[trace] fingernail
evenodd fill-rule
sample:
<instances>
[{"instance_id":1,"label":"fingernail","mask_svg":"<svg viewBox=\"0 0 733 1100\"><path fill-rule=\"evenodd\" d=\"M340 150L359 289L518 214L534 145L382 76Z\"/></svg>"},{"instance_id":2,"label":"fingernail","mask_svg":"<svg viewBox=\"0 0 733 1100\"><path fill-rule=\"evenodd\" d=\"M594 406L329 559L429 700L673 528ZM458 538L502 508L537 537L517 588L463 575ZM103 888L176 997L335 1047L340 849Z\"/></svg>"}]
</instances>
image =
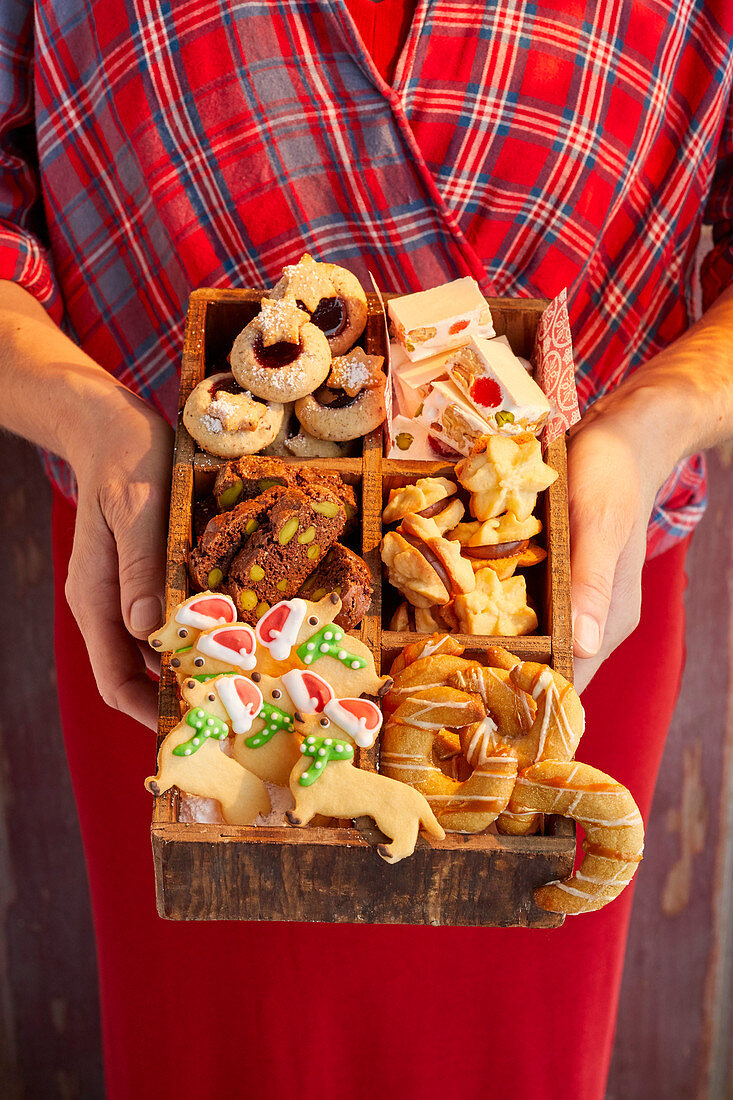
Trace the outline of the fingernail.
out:
<instances>
[{"instance_id":1,"label":"fingernail","mask_svg":"<svg viewBox=\"0 0 733 1100\"><path fill-rule=\"evenodd\" d=\"M143 597L135 601L130 610L130 629L136 633L150 632L154 630L162 623L162 602L158 597Z\"/></svg>"},{"instance_id":2,"label":"fingernail","mask_svg":"<svg viewBox=\"0 0 733 1100\"><path fill-rule=\"evenodd\" d=\"M601 631L597 620L588 614L582 613L575 618L573 634L576 642L589 656L594 656L599 650L601 643Z\"/></svg>"}]
</instances>

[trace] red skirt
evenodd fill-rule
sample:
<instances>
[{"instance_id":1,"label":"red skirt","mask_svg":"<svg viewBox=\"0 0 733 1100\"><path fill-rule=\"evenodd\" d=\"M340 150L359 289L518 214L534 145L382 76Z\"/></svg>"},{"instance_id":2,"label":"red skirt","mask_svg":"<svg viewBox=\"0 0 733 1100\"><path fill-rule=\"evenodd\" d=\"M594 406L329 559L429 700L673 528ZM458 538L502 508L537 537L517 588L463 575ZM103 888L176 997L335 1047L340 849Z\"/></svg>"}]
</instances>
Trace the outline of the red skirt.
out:
<instances>
[{"instance_id":1,"label":"red skirt","mask_svg":"<svg viewBox=\"0 0 733 1100\"><path fill-rule=\"evenodd\" d=\"M229 922L180 923L161 920L156 914L150 835L151 801L142 780L155 769L151 732L106 707L98 696L82 638L66 604L63 591L73 534L74 509L57 495L54 510L54 550L56 577L56 656L62 722L88 866L98 951L106 1080L110 1100L145 1100L163 1095L202 1100L241 1097L313 1100L429 1100L433 1097L602 1100L609 1065L633 887L601 912L569 918L559 930L490 929ZM578 756L629 786L646 820L680 680L684 656L685 542L644 566L642 620L636 631L607 661L584 696L588 726Z\"/></svg>"}]
</instances>

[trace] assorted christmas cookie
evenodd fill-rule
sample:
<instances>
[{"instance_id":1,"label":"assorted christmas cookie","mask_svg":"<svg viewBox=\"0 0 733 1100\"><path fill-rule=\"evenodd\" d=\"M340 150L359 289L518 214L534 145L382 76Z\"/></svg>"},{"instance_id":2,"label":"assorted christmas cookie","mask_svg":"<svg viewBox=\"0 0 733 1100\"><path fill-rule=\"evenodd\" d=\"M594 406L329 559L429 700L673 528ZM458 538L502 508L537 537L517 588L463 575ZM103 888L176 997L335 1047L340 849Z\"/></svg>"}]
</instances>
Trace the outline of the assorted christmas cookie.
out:
<instances>
[{"instance_id":1,"label":"assorted christmas cookie","mask_svg":"<svg viewBox=\"0 0 733 1100\"><path fill-rule=\"evenodd\" d=\"M457 496L458 488L455 482L443 477L428 477L419 479L414 483L390 490L388 502L383 511L382 519L385 524L397 522L410 514L432 519L442 533L453 530L463 517L465 508Z\"/></svg>"},{"instance_id":2,"label":"assorted christmas cookie","mask_svg":"<svg viewBox=\"0 0 733 1100\"><path fill-rule=\"evenodd\" d=\"M260 313L245 327L235 340L230 356L232 372L240 386L256 396L269 401L285 402L294 401L310 393L326 379L331 367L331 352L324 333L309 321L309 315L288 299L274 300L266 298L262 300Z\"/></svg>"},{"instance_id":3,"label":"assorted christmas cookie","mask_svg":"<svg viewBox=\"0 0 733 1100\"><path fill-rule=\"evenodd\" d=\"M206 378L193 389L184 406L183 421L190 434L202 448L211 454L229 458L252 454L265 448L274 441L283 424L284 408L282 404L260 400L239 385L231 373L219 373Z\"/></svg>"},{"instance_id":4,"label":"assorted christmas cookie","mask_svg":"<svg viewBox=\"0 0 733 1100\"><path fill-rule=\"evenodd\" d=\"M350 271L334 264L315 261L309 254L305 253L297 264L285 266L282 277L271 292L271 298L278 300L283 299L296 303L299 308L307 312L311 323L322 331L328 341L332 355L337 356L349 350L362 334L366 324L368 310L366 296L357 278Z\"/></svg>"},{"instance_id":5,"label":"assorted christmas cookie","mask_svg":"<svg viewBox=\"0 0 733 1100\"><path fill-rule=\"evenodd\" d=\"M526 520L535 508L538 492L545 490L557 479L558 474L542 461L540 442L531 436L517 438L493 435L485 437L468 457L457 464L455 473L462 485L471 492L470 510L475 518L483 521L509 512L518 520Z\"/></svg>"},{"instance_id":6,"label":"assorted christmas cookie","mask_svg":"<svg viewBox=\"0 0 733 1100\"><path fill-rule=\"evenodd\" d=\"M376 428L384 421L386 414L385 396L386 376L382 373L377 383L370 388L363 388L353 397L344 391L336 391L326 386L295 402L295 413L305 431L316 438L334 441L346 441L360 438Z\"/></svg>"}]
</instances>

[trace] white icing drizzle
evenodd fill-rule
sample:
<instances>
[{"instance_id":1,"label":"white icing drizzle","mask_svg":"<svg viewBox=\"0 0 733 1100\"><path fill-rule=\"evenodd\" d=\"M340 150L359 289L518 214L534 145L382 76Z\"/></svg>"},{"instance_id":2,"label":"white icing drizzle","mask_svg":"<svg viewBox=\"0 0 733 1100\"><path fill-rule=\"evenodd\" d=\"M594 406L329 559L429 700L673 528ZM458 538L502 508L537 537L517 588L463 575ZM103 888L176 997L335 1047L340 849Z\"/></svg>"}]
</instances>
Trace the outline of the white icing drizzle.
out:
<instances>
[{"instance_id":1,"label":"white icing drizzle","mask_svg":"<svg viewBox=\"0 0 733 1100\"><path fill-rule=\"evenodd\" d=\"M409 685L401 688L391 688L389 693L393 696L405 694L413 695L416 690L416 685ZM422 683L417 686L417 690L423 691L423 690L435 688L444 687L445 685L444 681L439 682Z\"/></svg>"},{"instance_id":2,"label":"white icing drizzle","mask_svg":"<svg viewBox=\"0 0 733 1100\"><path fill-rule=\"evenodd\" d=\"M494 735L498 728L492 717L488 715L479 722L471 738L466 755L467 760L474 768L487 762L490 750L494 745Z\"/></svg>"},{"instance_id":3,"label":"white icing drizzle","mask_svg":"<svg viewBox=\"0 0 733 1100\"><path fill-rule=\"evenodd\" d=\"M496 804L503 805L504 799L497 795L477 795L469 793L461 794L460 789L451 794L424 794L429 803L436 801L455 801L456 803L465 802L488 802ZM455 810L460 811L458 804Z\"/></svg>"}]
</instances>

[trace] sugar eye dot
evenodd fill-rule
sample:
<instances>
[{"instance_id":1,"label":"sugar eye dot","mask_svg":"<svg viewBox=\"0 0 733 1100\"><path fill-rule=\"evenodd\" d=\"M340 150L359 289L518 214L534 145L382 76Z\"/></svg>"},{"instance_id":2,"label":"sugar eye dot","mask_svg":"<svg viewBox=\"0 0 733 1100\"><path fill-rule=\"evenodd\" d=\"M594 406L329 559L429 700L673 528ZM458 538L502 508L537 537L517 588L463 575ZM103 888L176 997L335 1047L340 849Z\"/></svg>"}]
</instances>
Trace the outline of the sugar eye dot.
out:
<instances>
[{"instance_id":1,"label":"sugar eye dot","mask_svg":"<svg viewBox=\"0 0 733 1100\"><path fill-rule=\"evenodd\" d=\"M320 721L320 725L325 728L329 726L330 724L329 720L326 718L321 718Z\"/></svg>"},{"instance_id":2,"label":"sugar eye dot","mask_svg":"<svg viewBox=\"0 0 733 1100\"><path fill-rule=\"evenodd\" d=\"M199 667L203 666L204 662L205 661L201 658L196 658L194 661L194 666Z\"/></svg>"},{"instance_id":3,"label":"sugar eye dot","mask_svg":"<svg viewBox=\"0 0 733 1100\"><path fill-rule=\"evenodd\" d=\"M214 693L207 695L207 699L212 702L216 701L216 697Z\"/></svg>"},{"instance_id":4,"label":"sugar eye dot","mask_svg":"<svg viewBox=\"0 0 733 1100\"><path fill-rule=\"evenodd\" d=\"M272 692L272 697L275 699L279 699L281 696L281 691L278 689L274 689Z\"/></svg>"},{"instance_id":5,"label":"sugar eye dot","mask_svg":"<svg viewBox=\"0 0 733 1100\"><path fill-rule=\"evenodd\" d=\"M186 628L182 628L178 630L178 636L182 638L184 638L188 636L188 632Z\"/></svg>"},{"instance_id":6,"label":"sugar eye dot","mask_svg":"<svg viewBox=\"0 0 733 1100\"><path fill-rule=\"evenodd\" d=\"M308 620L309 624L316 626L318 622L318 618L315 616L311 616Z\"/></svg>"}]
</instances>

